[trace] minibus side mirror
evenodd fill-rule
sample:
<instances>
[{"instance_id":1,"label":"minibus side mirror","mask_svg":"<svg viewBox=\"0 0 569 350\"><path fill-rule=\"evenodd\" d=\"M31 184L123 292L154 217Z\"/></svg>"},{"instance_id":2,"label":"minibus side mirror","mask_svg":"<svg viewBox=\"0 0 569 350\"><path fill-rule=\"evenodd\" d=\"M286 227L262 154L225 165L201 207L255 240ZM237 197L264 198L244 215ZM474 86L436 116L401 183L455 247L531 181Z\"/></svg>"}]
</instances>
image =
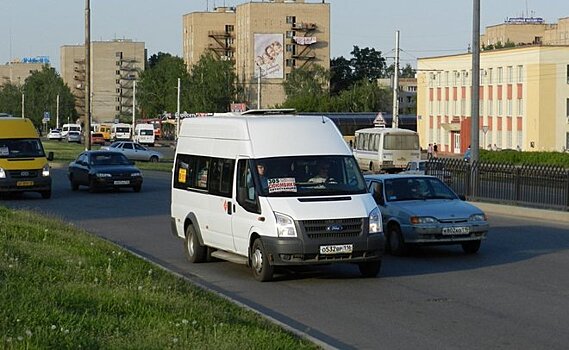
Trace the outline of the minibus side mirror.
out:
<instances>
[{"instance_id":1,"label":"minibus side mirror","mask_svg":"<svg viewBox=\"0 0 569 350\"><path fill-rule=\"evenodd\" d=\"M47 160L49 161L53 161L54 157L54 152L50 151L49 153L48 151Z\"/></svg>"}]
</instances>

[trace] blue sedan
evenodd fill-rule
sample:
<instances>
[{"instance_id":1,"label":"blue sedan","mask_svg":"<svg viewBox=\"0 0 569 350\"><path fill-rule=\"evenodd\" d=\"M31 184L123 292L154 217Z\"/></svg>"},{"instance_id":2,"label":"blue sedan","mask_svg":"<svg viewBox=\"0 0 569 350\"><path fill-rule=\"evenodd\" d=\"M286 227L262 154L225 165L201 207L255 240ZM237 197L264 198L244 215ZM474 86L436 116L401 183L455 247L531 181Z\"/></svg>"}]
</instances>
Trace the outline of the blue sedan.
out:
<instances>
[{"instance_id":1,"label":"blue sedan","mask_svg":"<svg viewBox=\"0 0 569 350\"><path fill-rule=\"evenodd\" d=\"M460 244L465 253L472 254L478 252L482 240L486 238L489 227L486 217L483 211L459 198L444 182L433 176L411 175L366 175L365 179L369 189L382 213L384 229L386 233L386 249L395 255L403 255L410 245L433 245Z\"/></svg>"}]
</instances>

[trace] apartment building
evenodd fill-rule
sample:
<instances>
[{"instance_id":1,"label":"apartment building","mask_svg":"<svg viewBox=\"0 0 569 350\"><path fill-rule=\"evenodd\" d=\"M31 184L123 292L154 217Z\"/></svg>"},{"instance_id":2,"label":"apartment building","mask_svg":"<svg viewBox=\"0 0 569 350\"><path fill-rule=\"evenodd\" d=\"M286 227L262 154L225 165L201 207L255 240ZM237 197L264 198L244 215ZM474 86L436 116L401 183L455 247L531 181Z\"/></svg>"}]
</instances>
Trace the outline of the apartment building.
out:
<instances>
[{"instance_id":1,"label":"apartment building","mask_svg":"<svg viewBox=\"0 0 569 350\"><path fill-rule=\"evenodd\" d=\"M286 98L282 84L294 69L316 64L330 69L330 4L322 2L309 2L302 0L274 0L266 2L251 1L234 7L218 7L212 12L196 12L183 15L183 41L184 59L190 70L204 52L211 52L221 59L234 61L239 86L243 88L243 101L251 108L259 107L264 108L274 106L283 102ZM258 90L259 76L261 89Z\"/></svg>"},{"instance_id":2,"label":"apartment building","mask_svg":"<svg viewBox=\"0 0 569 350\"><path fill-rule=\"evenodd\" d=\"M144 69L147 56L144 42L137 42L127 39L117 39L110 41L94 41L91 45L91 113L93 122L112 122L118 119L132 116L133 102L133 92L134 82ZM76 97L76 110L80 116L85 116L85 83L86 79L85 64L85 50L84 45L66 45L61 47L61 76Z\"/></svg>"},{"instance_id":3,"label":"apartment building","mask_svg":"<svg viewBox=\"0 0 569 350\"><path fill-rule=\"evenodd\" d=\"M26 58L13 60L3 65L0 65L0 87L6 84L10 84L22 86L27 78L35 71L41 71L44 64L49 65L49 60L43 56L42 59L32 59Z\"/></svg>"},{"instance_id":4,"label":"apartment building","mask_svg":"<svg viewBox=\"0 0 569 350\"><path fill-rule=\"evenodd\" d=\"M497 50L483 51L480 58L480 132L479 136L480 148L516 149L520 148L525 151L560 151L569 148L569 61L569 46L553 46L534 45ZM451 55L419 59L417 65L417 99L418 129L421 145L424 149L431 143L438 143L440 151L454 153L463 153L470 143L470 131L472 60L471 54Z\"/></svg>"},{"instance_id":5,"label":"apartment building","mask_svg":"<svg viewBox=\"0 0 569 350\"><path fill-rule=\"evenodd\" d=\"M503 23L486 27L485 32L481 37L480 43L482 47L494 46L499 43L504 44L508 42L518 45L542 44L547 45L569 45L569 17L559 18L558 23L548 24L541 18L537 17L517 17L508 19Z\"/></svg>"},{"instance_id":6,"label":"apartment building","mask_svg":"<svg viewBox=\"0 0 569 350\"><path fill-rule=\"evenodd\" d=\"M398 78L399 84L399 112L403 114L408 114L415 113L416 109L417 82L417 78ZM378 79L379 86L387 87L391 89L393 88L393 78L382 78Z\"/></svg>"}]
</instances>

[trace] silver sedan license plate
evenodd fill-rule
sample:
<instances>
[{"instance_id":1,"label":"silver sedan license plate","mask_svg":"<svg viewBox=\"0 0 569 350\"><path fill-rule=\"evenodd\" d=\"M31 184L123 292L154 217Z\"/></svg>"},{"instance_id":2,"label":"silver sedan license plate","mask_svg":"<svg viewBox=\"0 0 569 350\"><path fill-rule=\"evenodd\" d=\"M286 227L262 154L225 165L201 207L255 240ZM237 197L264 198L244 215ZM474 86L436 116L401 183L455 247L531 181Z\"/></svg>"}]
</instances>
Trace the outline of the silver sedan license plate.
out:
<instances>
[{"instance_id":1,"label":"silver sedan license plate","mask_svg":"<svg viewBox=\"0 0 569 350\"><path fill-rule=\"evenodd\" d=\"M320 254L341 254L352 253L353 249L353 245L351 244L343 244L341 245L332 245L320 246Z\"/></svg>"},{"instance_id":2,"label":"silver sedan license plate","mask_svg":"<svg viewBox=\"0 0 569 350\"><path fill-rule=\"evenodd\" d=\"M442 234L445 235L466 235L470 233L470 227L446 227L442 229Z\"/></svg>"},{"instance_id":3,"label":"silver sedan license plate","mask_svg":"<svg viewBox=\"0 0 569 350\"><path fill-rule=\"evenodd\" d=\"M115 180L114 183L114 185L128 185L130 183L129 180Z\"/></svg>"}]
</instances>

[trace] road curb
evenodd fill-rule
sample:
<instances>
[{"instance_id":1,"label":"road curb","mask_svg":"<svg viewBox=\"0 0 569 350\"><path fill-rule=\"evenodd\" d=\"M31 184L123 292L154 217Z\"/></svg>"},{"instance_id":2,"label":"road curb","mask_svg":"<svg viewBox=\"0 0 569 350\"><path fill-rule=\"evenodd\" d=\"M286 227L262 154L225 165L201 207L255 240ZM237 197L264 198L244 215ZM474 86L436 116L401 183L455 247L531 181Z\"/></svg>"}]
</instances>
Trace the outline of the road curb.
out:
<instances>
[{"instance_id":1,"label":"road curb","mask_svg":"<svg viewBox=\"0 0 569 350\"><path fill-rule=\"evenodd\" d=\"M549 221L553 221L565 223L569 223L569 212L541 209L499 204L478 202L469 202L478 207L491 216L493 214L511 216L521 217L529 219L535 219Z\"/></svg>"}]
</instances>

